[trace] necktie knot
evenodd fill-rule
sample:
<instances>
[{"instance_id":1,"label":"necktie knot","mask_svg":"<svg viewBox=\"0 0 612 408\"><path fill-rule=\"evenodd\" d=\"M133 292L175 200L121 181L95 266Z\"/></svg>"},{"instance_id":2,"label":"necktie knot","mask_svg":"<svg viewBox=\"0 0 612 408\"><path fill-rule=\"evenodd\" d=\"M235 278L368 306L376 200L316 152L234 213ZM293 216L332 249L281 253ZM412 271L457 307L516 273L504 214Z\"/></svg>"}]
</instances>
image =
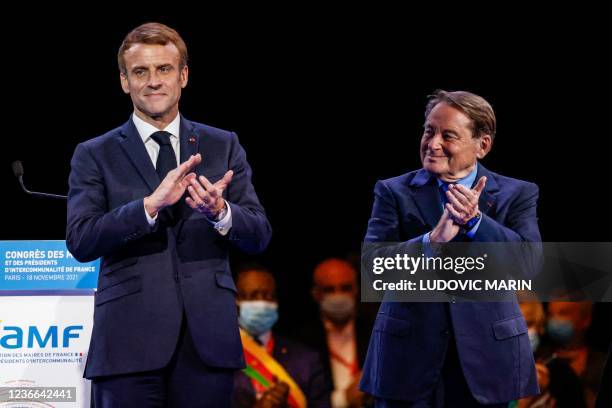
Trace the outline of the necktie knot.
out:
<instances>
[{"instance_id":1,"label":"necktie knot","mask_svg":"<svg viewBox=\"0 0 612 408\"><path fill-rule=\"evenodd\" d=\"M164 131L157 131L152 134L151 137L158 145L162 146L166 145L170 145L171 147L170 137L172 136L171 133Z\"/></svg>"},{"instance_id":2,"label":"necktie knot","mask_svg":"<svg viewBox=\"0 0 612 408\"><path fill-rule=\"evenodd\" d=\"M457 183L453 183L441 182L443 183L439 186L439 190L442 202L442 205L445 206L449 201L446 195L447 190L448 191L450 183L451 184L455 184Z\"/></svg>"}]
</instances>

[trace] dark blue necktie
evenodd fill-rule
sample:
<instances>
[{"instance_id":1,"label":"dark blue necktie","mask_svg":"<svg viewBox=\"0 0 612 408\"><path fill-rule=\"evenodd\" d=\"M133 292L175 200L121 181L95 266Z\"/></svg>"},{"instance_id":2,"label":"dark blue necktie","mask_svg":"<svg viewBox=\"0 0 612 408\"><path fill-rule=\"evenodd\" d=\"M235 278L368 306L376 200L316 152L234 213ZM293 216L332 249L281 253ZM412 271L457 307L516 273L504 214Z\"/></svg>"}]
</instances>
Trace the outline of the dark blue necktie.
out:
<instances>
[{"instance_id":1,"label":"dark blue necktie","mask_svg":"<svg viewBox=\"0 0 612 408\"><path fill-rule=\"evenodd\" d=\"M177 167L176 155L170 141L171 133L164 131L157 131L151 135L151 138L158 144L160 148L156 163L156 171L161 181L166 177L167 173Z\"/></svg>"},{"instance_id":2,"label":"dark blue necktie","mask_svg":"<svg viewBox=\"0 0 612 408\"><path fill-rule=\"evenodd\" d=\"M443 208L444 208L449 201L447 196L446 193L448 190L450 184L456 184L454 183L450 183L442 182L442 183L439 187L439 191Z\"/></svg>"}]
</instances>

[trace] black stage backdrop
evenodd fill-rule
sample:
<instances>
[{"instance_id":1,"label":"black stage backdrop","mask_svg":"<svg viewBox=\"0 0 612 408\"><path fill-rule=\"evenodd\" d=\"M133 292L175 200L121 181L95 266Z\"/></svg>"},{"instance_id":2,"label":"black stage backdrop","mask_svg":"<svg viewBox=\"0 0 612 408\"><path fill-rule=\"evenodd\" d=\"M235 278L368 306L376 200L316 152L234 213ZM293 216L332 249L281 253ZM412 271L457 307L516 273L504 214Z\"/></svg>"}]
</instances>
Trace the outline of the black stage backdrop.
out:
<instances>
[{"instance_id":1,"label":"black stage backdrop","mask_svg":"<svg viewBox=\"0 0 612 408\"><path fill-rule=\"evenodd\" d=\"M610 128L609 63L604 56L604 28L588 15L559 20L550 17L544 27L540 16L525 14L504 24L497 18L441 21L427 14L371 13L365 9L356 17L347 12L290 12L276 9L264 19L242 14L188 12L173 16L151 13L101 15L94 5L79 16L14 15L19 28L4 28L4 120L0 167L3 194L0 240L65 238L65 202L31 198L22 193L10 170L12 160L23 160L26 184L33 190L66 193L70 159L77 144L124 123L131 113L131 101L120 89L115 54L124 35L137 24L155 20L171 25L183 35L190 52L190 79L181 101L181 112L190 119L237 132L254 171L254 184L275 231L269 250L257 259L277 275L281 306L281 326L288 328L314 315L316 309L310 299L311 270L317 262L329 256L357 256L371 209L375 181L421 167L418 152L426 96L436 89L473 91L491 101L498 116L498 132L492 153L484 160L485 167L502 174L535 182L540 186L539 218L544 241L610 241ZM598 330L593 342L603 346L610 336L610 329ZM600 327L611 309L605 304L597 309ZM236 263L248 260L237 254Z\"/></svg>"}]
</instances>

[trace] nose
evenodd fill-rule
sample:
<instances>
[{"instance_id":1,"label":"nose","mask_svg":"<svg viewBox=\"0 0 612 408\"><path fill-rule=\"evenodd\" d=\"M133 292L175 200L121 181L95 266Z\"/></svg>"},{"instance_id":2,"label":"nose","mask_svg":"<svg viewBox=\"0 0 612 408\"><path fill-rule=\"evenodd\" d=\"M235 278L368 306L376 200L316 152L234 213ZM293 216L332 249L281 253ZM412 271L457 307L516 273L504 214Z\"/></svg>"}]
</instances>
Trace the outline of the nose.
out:
<instances>
[{"instance_id":1,"label":"nose","mask_svg":"<svg viewBox=\"0 0 612 408\"><path fill-rule=\"evenodd\" d=\"M441 135L438 131L432 136L431 136L427 143L427 149L430 151L437 151L442 149L442 142L443 140Z\"/></svg>"},{"instance_id":2,"label":"nose","mask_svg":"<svg viewBox=\"0 0 612 408\"><path fill-rule=\"evenodd\" d=\"M158 89L161 85L161 81L159 75L154 71L149 75L149 80L147 85L149 88Z\"/></svg>"}]
</instances>

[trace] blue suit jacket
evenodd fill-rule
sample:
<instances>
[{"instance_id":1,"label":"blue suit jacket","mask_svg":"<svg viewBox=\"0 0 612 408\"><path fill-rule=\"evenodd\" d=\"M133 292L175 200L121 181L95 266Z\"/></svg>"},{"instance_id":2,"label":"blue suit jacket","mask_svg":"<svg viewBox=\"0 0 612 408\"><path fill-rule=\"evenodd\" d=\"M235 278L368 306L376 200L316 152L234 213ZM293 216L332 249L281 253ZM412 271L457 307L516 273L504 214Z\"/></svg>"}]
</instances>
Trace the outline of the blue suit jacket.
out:
<instances>
[{"instance_id":1,"label":"blue suit jacket","mask_svg":"<svg viewBox=\"0 0 612 408\"><path fill-rule=\"evenodd\" d=\"M297 384L305 395L309 408L330 408L330 395L332 390L331 381L324 369L320 353L309 347L280 335L274 334L274 342L273 357L287 372ZM234 381L233 408L252 408L256 402L255 392L250 379L242 371L236 372Z\"/></svg>"},{"instance_id":2,"label":"blue suit jacket","mask_svg":"<svg viewBox=\"0 0 612 408\"><path fill-rule=\"evenodd\" d=\"M538 393L534 362L527 333L527 327L517 302L511 302L410 303L385 302L381 304L371 339L361 384L362 390L381 398L411 401L423 399L436 386L443 363L445 349L448 341L447 330L453 331L461 365L472 395L481 403L501 403ZM376 183L375 201L365 240L369 242L421 242L424 234L434 228L442 214L438 187L435 176L423 169ZM476 182L482 176L487 176L487 183L478 203L484 217L472 241L489 242L541 241L535 212L539 188L534 184L502 176L489 171L479 164ZM449 307L452 326L447 323L445 307Z\"/></svg>"},{"instance_id":3,"label":"blue suit jacket","mask_svg":"<svg viewBox=\"0 0 612 408\"><path fill-rule=\"evenodd\" d=\"M251 169L236 134L180 118L180 158L183 163L191 154L202 153L203 161L193 170L199 175L205 175L213 184L231 168L235 173L224 195L232 211L232 228L226 236L221 236L203 215L193 211L181 199L172 209L161 212L156 225L151 229L145 216L143 198L153 192L160 181L142 140L131 119L121 127L78 145L72 158L69 185L67 224L67 246L77 260L88 261L101 257L101 267L95 299L94 325L85 372L86 378L158 369L168 364L176 345L184 309L195 347L204 363L215 367L238 368L244 366L242 349L238 330L235 300L236 289L229 269L228 250L231 245L250 253L262 252L271 238L271 229L251 183Z\"/></svg>"}]
</instances>

